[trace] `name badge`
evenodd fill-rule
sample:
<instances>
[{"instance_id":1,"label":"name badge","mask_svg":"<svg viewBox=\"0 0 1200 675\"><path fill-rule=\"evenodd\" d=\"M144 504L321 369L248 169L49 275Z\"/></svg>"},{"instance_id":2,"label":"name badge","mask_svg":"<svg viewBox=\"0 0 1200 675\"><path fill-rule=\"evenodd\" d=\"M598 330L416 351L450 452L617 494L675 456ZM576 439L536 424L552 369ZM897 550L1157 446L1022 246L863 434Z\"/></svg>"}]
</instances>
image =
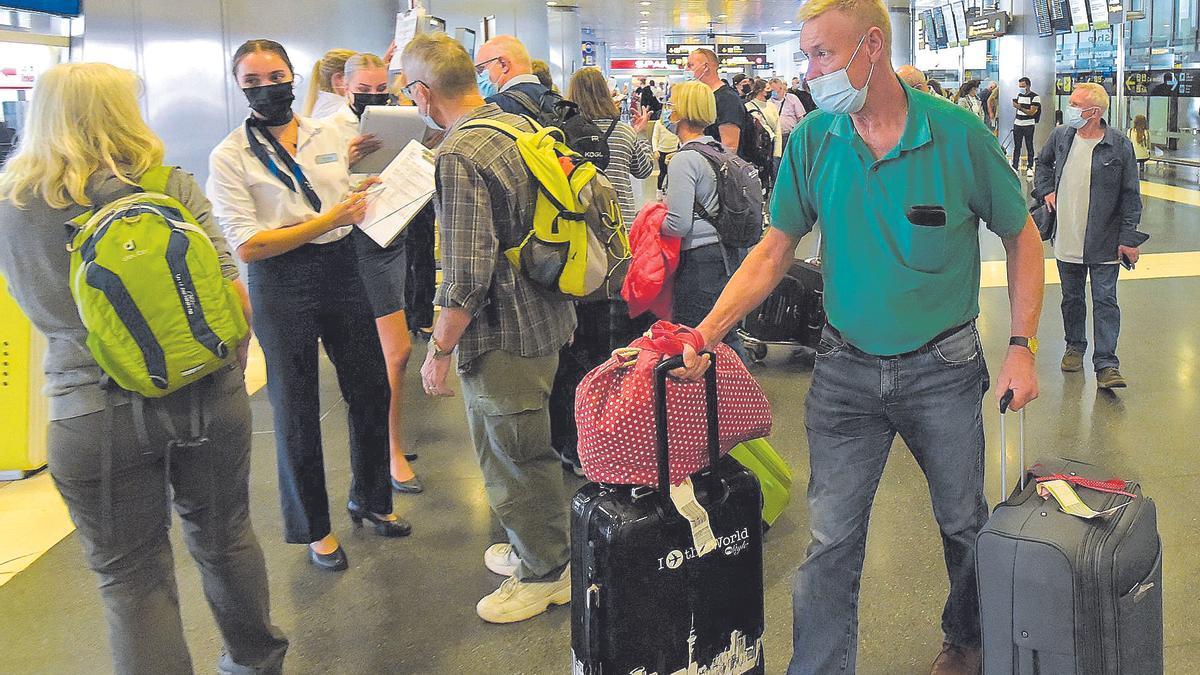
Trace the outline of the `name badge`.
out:
<instances>
[{"instance_id":1,"label":"name badge","mask_svg":"<svg viewBox=\"0 0 1200 675\"><path fill-rule=\"evenodd\" d=\"M329 153L316 156L316 161L317 165L330 163L334 162L338 160L338 153Z\"/></svg>"}]
</instances>

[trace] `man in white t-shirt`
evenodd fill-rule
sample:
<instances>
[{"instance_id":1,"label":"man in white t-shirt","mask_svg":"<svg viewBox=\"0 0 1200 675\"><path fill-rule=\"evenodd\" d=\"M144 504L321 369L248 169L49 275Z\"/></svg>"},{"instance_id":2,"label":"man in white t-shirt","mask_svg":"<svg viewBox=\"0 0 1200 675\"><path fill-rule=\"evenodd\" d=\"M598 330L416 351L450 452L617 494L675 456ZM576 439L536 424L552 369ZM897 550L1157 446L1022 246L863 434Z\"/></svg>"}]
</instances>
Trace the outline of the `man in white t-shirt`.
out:
<instances>
[{"instance_id":1,"label":"man in white t-shirt","mask_svg":"<svg viewBox=\"0 0 1200 675\"><path fill-rule=\"evenodd\" d=\"M1067 372L1081 371L1087 347L1085 285L1090 276L1094 318L1094 364L1099 389L1125 388L1116 353L1121 318L1115 290L1121 262L1131 266L1138 261L1139 247L1149 237L1137 231L1142 209L1138 170L1132 144L1124 134L1103 122L1102 115L1108 108L1108 94L1099 84L1087 83L1076 86L1063 113L1065 123L1055 130L1039 155L1034 190L1057 215L1053 245L1062 284L1062 309L1066 346L1060 367Z\"/></svg>"},{"instance_id":2,"label":"man in white t-shirt","mask_svg":"<svg viewBox=\"0 0 1200 675\"><path fill-rule=\"evenodd\" d=\"M1013 100L1013 106L1016 111L1013 130L1013 154L1012 165L1014 170L1019 170L1019 162L1022 143L1027 145L1027 173L1029 177L1033 177L1035 152L1034 147L1034 135L1036 124L1041 114L1041 103L1040 96L1031 90L1031 82L1029 78L1023 76L1019 81L1020 92Z\"/></svg>"}]
</instances>

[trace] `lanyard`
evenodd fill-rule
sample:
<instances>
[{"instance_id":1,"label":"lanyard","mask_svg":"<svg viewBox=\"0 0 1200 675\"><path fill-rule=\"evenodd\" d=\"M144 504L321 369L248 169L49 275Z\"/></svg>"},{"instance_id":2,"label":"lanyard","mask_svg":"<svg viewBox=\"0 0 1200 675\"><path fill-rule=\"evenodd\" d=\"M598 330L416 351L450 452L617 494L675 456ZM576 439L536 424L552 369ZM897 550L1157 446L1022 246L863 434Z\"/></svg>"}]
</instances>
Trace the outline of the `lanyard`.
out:
<instances>
[{"instance_id":1,"label":"lanyard","mask_svg":"<svg viewBox=\"0 0 1200 675\"><path fill-rule=\"evenodd\" d=\"M296 192L296 184L300 184L300 190L314 211L321 212L322 203L300 166L287 151L273 134L268 131L254 117L246 119L245 130L252 154L279 180L292 192ZM290 176L281 171L254 132L254 128L259 128L274 150L290 171Z\"/></svg>"}]
</instances>

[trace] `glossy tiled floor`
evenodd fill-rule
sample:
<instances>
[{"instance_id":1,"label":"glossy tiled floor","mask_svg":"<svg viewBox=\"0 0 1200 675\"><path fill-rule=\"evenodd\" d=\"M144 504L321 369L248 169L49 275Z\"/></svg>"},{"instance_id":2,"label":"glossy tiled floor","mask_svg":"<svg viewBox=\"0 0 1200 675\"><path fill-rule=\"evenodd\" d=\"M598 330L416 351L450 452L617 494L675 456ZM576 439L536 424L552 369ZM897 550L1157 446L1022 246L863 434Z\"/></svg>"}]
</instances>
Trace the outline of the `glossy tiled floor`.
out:
<instances>
[{"instance_id":1,"label":"glossy tiled floor","mask_svg":"<svg viewBox=\"0 0 1200 675\"><path fill-rule=\"evenodd\" d=\"M261 391L253 400L256 428L252 488L254 520L270 567L275 619L293 641L287 667L293 673L504 673L535 675L569 673L569 611L563 607L521 625L487 626L474 616L473 606L500 581L482 567L482 552L496 537L458 399L433 401L422 397L415 368L409 374L410 435L422 458L415 464L430 489L427 494L397 499L399 511L415 523L414 536L393 542L353 531L345 517L335 513L335 528L350 553L352 569L340 575L317 573L305 563L302 548L281 543L269 407ZM1200 460L1195 424L1200 405L1200 283L1200 209L1184 200L1148 197L1143 229L1153 235L1148 253L1193 255L1170 258L1180 271L1156 278L1124 280L1120 287L1123 327L1120 354L1131 387L1115 395L1098 393L1090 373L1063 375L1056 366L1062 351L1058 286L1048 285L1041 332L1044 352L1038 362L1043 396L1028 411L1029 456L1063 455L1096 462L1120 476L1138 479L1157 503L1165 553L1165 622L1168 674L1200 673L1200 591L1193 581L1200 568ZM941 639L937 626L946 585L939 540L920 471L898 441L876 500L862 590L860 674L925 673ZM109 670L103 618L91 575L84 570L78 539L72 534L0 589L0 673L100 673ZM811 362L777 349L754 371L772 399L777 424L771 441L795 469L798 497L767 539L767 672L782 673L790 648L790 579L807 542L807 510L802 496L808 468L802 403L809 384ZM181 546L176 552L184 618L197 670L210 673L221 644L204 602L197 573ZM342 494L348 479L344 409L331 378L324 379L327 472L334 494ZM1008 334L1006 290L990 286L981 292L981 332L994 374ZM996 414L988 405L988 497L998 499ZM999 242L985 233L984 259L1001 260Z\"/></svg>"}]
</instances>

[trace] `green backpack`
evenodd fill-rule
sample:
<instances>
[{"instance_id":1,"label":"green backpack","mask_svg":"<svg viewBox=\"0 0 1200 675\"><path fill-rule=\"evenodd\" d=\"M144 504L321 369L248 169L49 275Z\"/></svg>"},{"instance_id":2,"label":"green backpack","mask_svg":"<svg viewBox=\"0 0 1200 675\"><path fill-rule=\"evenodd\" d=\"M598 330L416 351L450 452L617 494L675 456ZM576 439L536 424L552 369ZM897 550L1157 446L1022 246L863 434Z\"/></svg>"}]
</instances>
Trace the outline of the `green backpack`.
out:
<instances>
[{"instance_id":1,"label":"green backpack","mask_svg":"<svg viewBox=\"0 0 1200 675\"><path fill-rule=\"evenodd\" d=\"M74 218L70 224L78 228L70 244L70 288L88 335L87 346L102 369L119 387L149 398L162 397L200 380L231 362L248 331L238 294L232 283L223 278L216 249L201 226L181 203L164 193L172 167L160 167L147 171L139 183L142 190Z\"/></svg>"}]
</instances>

